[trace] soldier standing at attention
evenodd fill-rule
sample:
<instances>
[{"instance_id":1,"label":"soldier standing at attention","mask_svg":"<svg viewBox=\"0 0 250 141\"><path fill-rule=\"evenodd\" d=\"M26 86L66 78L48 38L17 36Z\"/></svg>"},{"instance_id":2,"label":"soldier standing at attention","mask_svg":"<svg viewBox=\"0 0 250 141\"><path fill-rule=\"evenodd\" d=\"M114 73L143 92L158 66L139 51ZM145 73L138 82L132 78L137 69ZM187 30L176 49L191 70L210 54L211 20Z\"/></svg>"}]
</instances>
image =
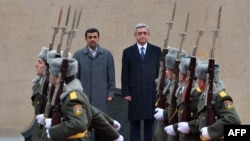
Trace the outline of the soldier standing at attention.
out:
<instances>
[{"instance_id":1,"label":"soldier standing at attention","mask_svg":"<svg viewBox=\"0 0 250 141\"><path fill-rule=\"evenodd\" d=\"M136 25L135 29L134 36L136 40L136 43L129 47L123 50L122 63L122 71L121 75L122 89L122 94L125 100L128 101L128 119L130 122L130 141L142 141L140 140L148 141L152 141L154 129L154 104L156 100L156 87L155 80L158 76L159 69L160 65L161 51L160 47L154 45L148 42L150 35L149 26L143 23L139 23L141 24ZM143 132L144 130L144 139L142 139L140 133L141 125L141 121L143 121L144 127Z\"/></svg>"},{"instance_id":2,"label":"soldier standing at attention","mask_svg":"<svg viewBox=\"0 0 250 141\"><path fill-rule=\"evenodd\" d=\"M36 64L35 63L36 73L37 77L32 81L34 84L32 88L33 92L32 97L31 95L32 104L34 107L34 111L36 116L37 116L44 113L40 113L42 106L43 103L45 103L45 98L46 97L42 96L41 91L42 80L45 70L46 72L46 67L48 67L47 60L47 53L49 49L45 47L43 47L41 51L38 55L38 58ZM37 122L35 122L35 127L33 131L32 138L33 141L35 141L40 140L43 132L43 127ZM40 121L43 122L45 121Z\"/></svg>"}]
</instances>

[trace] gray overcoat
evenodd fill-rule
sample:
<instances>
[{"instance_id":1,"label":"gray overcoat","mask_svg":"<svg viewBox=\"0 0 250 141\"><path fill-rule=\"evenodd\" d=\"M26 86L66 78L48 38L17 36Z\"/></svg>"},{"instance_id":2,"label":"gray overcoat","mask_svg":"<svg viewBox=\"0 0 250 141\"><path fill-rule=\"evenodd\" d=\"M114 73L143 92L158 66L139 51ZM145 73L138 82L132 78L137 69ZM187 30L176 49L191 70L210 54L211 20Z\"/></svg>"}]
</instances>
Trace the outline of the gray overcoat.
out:
<instances>
[{"instance_id":1,"label":"gray overcoat","mask_svg":"<svg viewBox=\"0 0 250 141\"><path fill-rule=\"evenodd\" d=\"M74 58L78 61L78 65L79 65L77 77L81 82L84 91L88 97L91 104L92 105L96 107L105 113L107 113L107 103L106 98L109 96L113 97L115 92L115 71L114 60L112 55L111 52L104 48L99 47L97 48L97 52L95 57L93 57L90 51L87 46L77 51L76 51L73 57Z\"/></svg>"}]
</instances>

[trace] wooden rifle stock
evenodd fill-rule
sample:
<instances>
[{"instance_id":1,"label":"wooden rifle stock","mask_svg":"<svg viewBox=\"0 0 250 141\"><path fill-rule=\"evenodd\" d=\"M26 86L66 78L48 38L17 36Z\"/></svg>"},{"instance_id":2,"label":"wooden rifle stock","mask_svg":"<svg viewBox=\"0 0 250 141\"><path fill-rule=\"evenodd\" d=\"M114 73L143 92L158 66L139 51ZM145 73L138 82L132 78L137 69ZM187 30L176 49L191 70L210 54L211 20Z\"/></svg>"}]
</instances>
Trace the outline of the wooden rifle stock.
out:
<instances>
[{"instance_id":1,"label":"wooden rifle stock","mask_svg":"<svg viewBox=\"0 0 250 141\"><path fill-rule=\"evenodd\" d=\"M174 66L173 74L174 78L173 76L173 82L171 87L173 87L171 92L170 95L170 99L171 97L170 102L171 100L170 109L170 114L169 123L172 124L177 123L178 121L177 108L177 104L176 99L177 99L176 95L175 95L179 85L179 75L180 69L179 71L180 58L182 51L183 42L184 42L186 34L188 28L189 18L189 12L188 12L185 25L184 33L180 34L181 36L181 40L180 47L178 51Z\"/></svg>"},{"instance_id":2,"label":"wooden rifle stock","mask_svg":"<svg viewBox=\"0 0 250 141\"><path fill-rule=\"evenodd\" d=\"M192 90L193 82L195 75L196 59L194 56L192 56L190 62L187 74L187 79L185 85L184 92L183 90L182 100L184 103L185 109L183 111L181 121L190 121L191 117L191 110L189 106L190 102L190 95Z\"/></svg>"},{"instance_id":3,"label":"wooden rifle stock","mask_svg":"<svg viewBox=\"0 0 250 141\"><path fill-rule=\"evenodd\" d=\"M182 97L182 101L184 102L184 108L185 106L182 116L181 121L190 121L191 119L191 110L189 106L190 101L190 97L193 85L193 81L195 78L196 61L196 56L195 58L197 51L198 47L200 38L202 36L203 32L203 31L201 28L198 33L198 39L197 37L196 43L193 50L193 54L190 60L189 66L188 69L186 78L185 85Z\"/></svg>"},{"instance_id":4,"label":"wooden rifle stock","mask_svg":"<svg viewBox=\"0 0 250 141\"><path fill-rule=\"evenodd\" d=\"M62 94L64 86L65 78L66 78L66 74L68 67L68 61L67 59L63 59L59 75L57 83L55 87L55 89L51 103L52 109L52 118L51 116L52 120L51 126L59 124L61 121L62 113L61 115L60 108L60 95Z\"/></svg>"},{"instance_id":5,"label":"wooden rifle stock","mask_svg":"<svg viewBox=\"0 0 250 141\"><path fill-rule=\"evenodd\" d=\"M77 14L77 10L75 10L73 19L72 26L71 30L66 34L68 34L68 38L66 44L66 48L63 53L63 58L62 63L59 74L57 83L56 83L54 92L53 97L51 102L52 118L51 116L52 120L51 126L61 123L61 120L62 114L60 110L60 96L63 92L65 81L67 71L68 67L68 60L69 50L71 46L72 41L75 36L75 34L79 25L80 20L82 11L82 7L78 15L78 19L76 19ZM70 7L69 7L67 16L66 25L69 15L70 11ZM61 33L64 34L64 31ZM76 22L76 26L75 24Z\"/></svg>"},{"instance_id":6,"label":"wooden rifle stock","mask_svg":"<svg viewBox=\"0 0 250 141\"><path fill-rule=\"evenodd\" d=\"M207 125L205 126L208 126L214 123L215 119L215 115L213 110L212 107L213 91L214 72L214 59L209 59L208 67L208 71L207 88L206 94L205 105L207 107L205 107L207 111Z\"/></svg>"},{"instance_id":7,"label":"wooden rifle stock","mask_svg":"<svg viewBox=\"0 0 250 141\"><path fill-rule=\"evenodd\" d=\"M176 94L175 96L179 83L179 67L180 61L181 60L177 59L175 61L174 69L174 73L173 75L174 77L172 85L173 88L170 94L171 101L170 108L170 113L169 124L173 124L178 122L177 111L177 105L176 98L177 100Z\"/></svg>"},{"instance_id":8,"label":"wooden rifle stock","mask_svg":"<svg viewBox=\"0 0 250 141\"><path fill-rule=\"evenodd\" d=\"M176 1L175 1L173 10L172 15L172 17L171 22L167 23L168 25L168 29L167 36L164 43L164 47L162 51L162 55L161 57L159 73L158 77L157 88L157 99L155 105L156 107L164 109L166 108L166 103L167 99L165 95L163 93L164 88L165 84L166 75L165 58L166 54L167 56L168 51L167 46L168 48L168 43L169 39L170 31L172 28L175 15L176 7Z\"/></svg>"},{"instance_id":9,"label":"wooden rifle stock","mask_svg":"<svg viewBox=\"0 0 250 141\"><path fill-rule=\"evenodd\" d=\"M161 58L160 67L158 80L157 85L157 100L155 104L156 107L164 109L166 108L166 100L167 100L165 95L163 93L164 88L165 84L166 74L165 59L165 57L168 51L167 49L163 49L162 55Z\"/></svg>"},{"instance_id":10,"label":"wooden rifle stock","mask_svg":"<svg viewBox=\"0 0 250 141\"><path fill-rule=\"evenodd\" d=\"M208 66L206 84L206 93L205 102L205 106L207 113L207 125L204 126L208 126L214 123L215 119L215 114L212 108L213 91L214 83L214 66L215 62L214 57L214 51L216 43L216 39L218 36L218 34L220 26L221 15L222 7L220 7L219 10L218 15L217 26L216 30L213 31L214 34L212 43L212 47L210 53L210 57L208 62Z\"/></svg>"},{"instance_id":11,"label":"wooden rifle stock","mask_svg":"<svg viewBox=\"0 0 250 141\"><path fill-rule=\"evenodd\" d=\"M49 88L49 82L50 84L49 79L50 75L49 68L49 64L46 62L47 67L45 72L43 76L43 79L41 91L41 95L42 95L44 99L46 99L48 94ZM54 30L52 38L52 42L49 45L49 50L50 52L53 48L54 43L56 35L57 34L58 34L59 27L61 22L62 12L63 12L63 8L61 7L59 14L57 25L56 27L53 27ZM45 108L47 103L46 104L46 100L44 100L41 107L39 114L41 114L45 112Z\"/></svg>"}]
</instances>

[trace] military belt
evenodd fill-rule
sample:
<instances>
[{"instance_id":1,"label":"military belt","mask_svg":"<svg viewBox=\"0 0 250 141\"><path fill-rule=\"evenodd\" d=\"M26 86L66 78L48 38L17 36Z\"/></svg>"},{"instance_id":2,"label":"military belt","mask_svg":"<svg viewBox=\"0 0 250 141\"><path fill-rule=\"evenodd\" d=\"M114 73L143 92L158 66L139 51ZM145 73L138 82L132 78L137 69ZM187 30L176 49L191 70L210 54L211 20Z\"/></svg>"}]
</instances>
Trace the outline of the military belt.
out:
<instances>
[{"instance_id":1,"label":"military belt","mask_svg":"<svg viewBox=\"0 0 250 141\"><path fill-rule=\"evenodd\" d=\"M85 132L78 133L67 138L70 139L83 138L87 136L88 130L83 131Z\"/></svg>"}]
</instances>

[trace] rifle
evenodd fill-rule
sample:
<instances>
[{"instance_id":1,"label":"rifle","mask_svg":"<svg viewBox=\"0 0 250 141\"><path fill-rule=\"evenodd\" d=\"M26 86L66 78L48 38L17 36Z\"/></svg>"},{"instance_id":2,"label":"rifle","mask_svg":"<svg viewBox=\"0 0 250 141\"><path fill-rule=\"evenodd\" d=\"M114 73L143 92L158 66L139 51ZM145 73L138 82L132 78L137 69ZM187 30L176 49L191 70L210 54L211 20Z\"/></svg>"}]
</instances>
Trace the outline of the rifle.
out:
<instances>
[{"instance_id":1,"label":"rifle","mask_svg":"<svg viewBox=\"0 0 250 141\"><path fill-rule=\"evenodd\" d=\"M181 40L180 47L177 53L177 55L174 66L173 75L173 82L171 87L173 87L173 88L170 94L170 102L171 100L170 109L170 113L169 124L173 124L178 122L177 111L177 105L176 98L175 94L179 84L179 70L180 58L180 54L182 50L183 43L185 39L186 34L188 26L189 18L189 13L188 11L186 22L184 33L181 34Z\"/></svg>"},{"instance_id":2,"label":"rifle","mask_svg":"<svg viewBox=\"0 0 250 141\"><path fill-rule=\"evenodd\" d=\"M79 23L81 15L82 9L78 16L78 19L76 27L75 26L77 11L76 9L74 15L74 16L72 24L72 28L71 29L67 34L68 34L68 38L66 46L66 48L63 53L63 59L58 78L58 80L55 86L55 89L51 103L52 109L53 114L51 118L52 118L52 122L51 124L52 126L60 123L62 115L60 111L60 95L62 94L65 82L66 74L68 67L68 58L69 50L71 46L72 41L75 36L75 34L79 25Z\"/></svg>"},{"instance_id":3,"label":"rifle","mask_svg":"<svg viewBox=\"0 0 250 141\"><path fill-rule=\"evenodd\" d=\"M215 62L214 57L214 52L216 41L217 36L218 38L218 34L220 26L221 12L222 8L220 6L219 10L217 24L217 29L213 31L214 35L213 37L212 46L210 54L210 58L209 58L207 74L206 85L206 91L205 104L205 108L207 112L207 122L205 126L208 126L214 123L215 119L215 114L212 108L212 99L213 95L214 79L214 66Z\"/></svg>"},{"instance_id":4,"label":"rifle","mask_svg":"<svg viewBox=\"0 0 250 141\"><path fill-rule=\"evenodd\" d=\"M56 54L56 58L62 57L61 56L61 49L63 40L63 36L68 32L66 32L69 18L71 7L70 5L68 8L66 19L65 26L60 28L62 29L59 45L58 43ZM53 113L50 109L52 108L50 107L49 107L52 100L55 88L55 86L52 82L49 87L49 91L47 97L47 102L48 106L46 108L45 117L52 117Z\"/></svg>"},{"instance_id":5,"label":"rifle","mask_svg":"<svg viewBox=\"0 0 250 141\"><path fill-rule=\"evenodd\" d=\"M49 65L47 62L46 66L47 64L46 70L43 75L43 80L42 84L41 93L44 98L46 98L48 93L49 87L49 79L50 75L49 70ZM53 49L54 42L56 34L58 34L58 30L61 22L62 13L63 11L62 6L59 13L58 23L57 21L57 26L52 28L54 29L54 30L52 38L52 42L49 45L49 51ZM40 111L38 114L41 114L45 112L46 103L45 100L42 104Z\"/></svg>"},{"instance_id":6,"label":"rifle","mask_svg":"<svg viewBox=\"0 0 250 141\"><path fill-rule=\"evenodd\" d=\"M185 108L182 114L181 122L182 121L190 121L191 117L191 111L189 105L189 100L193 84L193 80L195 79L195 75L196 61L196 53L197 51L200 38L202 36L203 32L203 31L201 28L198 32L198 37L196 41L196 43L193 50L193 53L190 60L189 67L187 73L187 75L184 89L182 97L182 100L184 103Z\"/></svg>"},{"instance_id":7,"label":"rifle","mask_svg":"<svg viewBox=\"0 0 250 141\"><path fill-rule=\"evenodd\" d=\"M166 97L163 93L165 83L166 73L165 61L165 57L168 52L167 46L168 48L168 43L170 31L172 28L173 23L175 14L176 6L176 2L175 2L173 11L172 15L172 19L171 22L167 23L169 25L168 28L167 36L164 43L164 47L162 51L162 55L161 57L159 73L158 78L159 81L157 83L157 88L156 86L157 94L157 99L155 105L157 107L164 109L166 108Z\"/></svg>"}]
</instances>

